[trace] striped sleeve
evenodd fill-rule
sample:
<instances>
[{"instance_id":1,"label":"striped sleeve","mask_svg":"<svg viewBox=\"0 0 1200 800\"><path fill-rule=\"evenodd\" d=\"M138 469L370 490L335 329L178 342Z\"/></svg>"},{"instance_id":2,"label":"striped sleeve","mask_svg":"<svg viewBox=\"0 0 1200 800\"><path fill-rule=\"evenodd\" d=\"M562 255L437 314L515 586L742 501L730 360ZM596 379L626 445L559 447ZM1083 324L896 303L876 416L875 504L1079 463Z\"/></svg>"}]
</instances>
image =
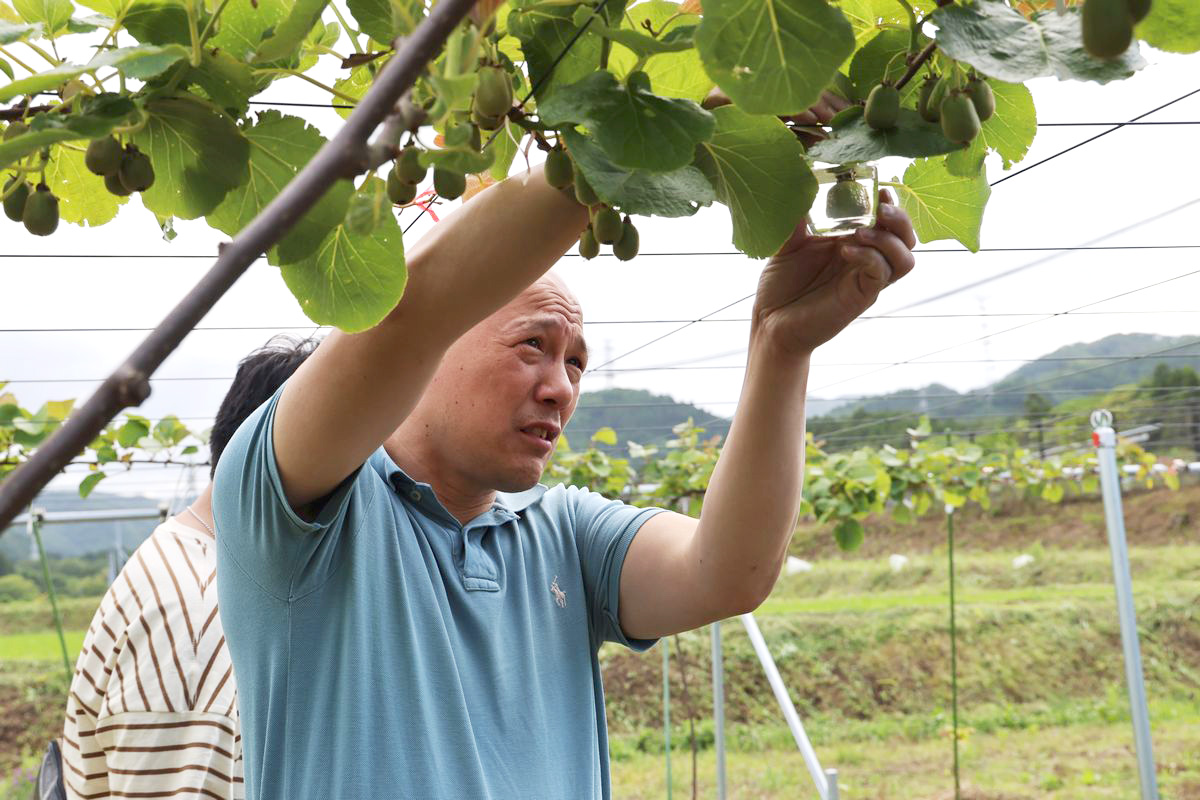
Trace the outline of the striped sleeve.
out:
<instances>
[{"instance_id":1,"label":"striped sleeve","mask_svg":"<svg viewBox=\"0 0 1200 800\"><path fill-rule=\"evenodd\" d=\"M103 599L86 636L72 682L64 728L64 774L68 798L193 796L227 800L242 800L244 793L235 683L216 604L214 542L170 519L137 549Z\"/></svg>"}]
</instances>

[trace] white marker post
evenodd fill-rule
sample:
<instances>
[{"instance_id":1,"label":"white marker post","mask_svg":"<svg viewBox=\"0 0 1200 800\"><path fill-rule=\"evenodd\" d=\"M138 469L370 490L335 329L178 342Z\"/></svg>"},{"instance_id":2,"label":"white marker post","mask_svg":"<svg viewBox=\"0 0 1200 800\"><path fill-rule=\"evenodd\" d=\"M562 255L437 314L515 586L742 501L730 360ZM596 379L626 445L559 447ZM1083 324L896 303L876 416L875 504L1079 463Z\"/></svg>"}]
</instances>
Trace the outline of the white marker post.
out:
<instances>
[{"instance_id":1,"label":"white marker post","mask_svg":"<svg viewBox=\"0 0 1200 800\"><path fill-rule=\"evenodd\" d=\"M1113 570L1138 768L1142 800L1159 800L1157 787L1148 712L1134 605L1121 498L1120 476L1115 455L1116 437L1110 412L1102 409L1092 413L1093 442L1097 449L1100 477Z\"/></svg>"}]
</instances>

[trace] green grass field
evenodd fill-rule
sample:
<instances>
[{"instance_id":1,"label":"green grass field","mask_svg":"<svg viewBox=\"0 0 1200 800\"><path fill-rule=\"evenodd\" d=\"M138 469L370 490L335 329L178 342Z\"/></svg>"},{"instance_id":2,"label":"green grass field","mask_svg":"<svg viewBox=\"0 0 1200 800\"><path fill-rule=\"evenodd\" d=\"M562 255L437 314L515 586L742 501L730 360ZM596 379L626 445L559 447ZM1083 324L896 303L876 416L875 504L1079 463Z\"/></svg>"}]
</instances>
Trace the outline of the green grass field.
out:
<instances>
[{"instance_id":1,"label":"green grass field","mask_svg":"<svg viewBox=\"0 0 1200 800\"><path fill-rule=\"evenodd\" d=\"M62 653L60 641L56 630L13 634L0 636L0 661L61 661ZM85 631L65 631L64 635L69 659L73 665L83 642Z\"/></svg>"}]
</instances>

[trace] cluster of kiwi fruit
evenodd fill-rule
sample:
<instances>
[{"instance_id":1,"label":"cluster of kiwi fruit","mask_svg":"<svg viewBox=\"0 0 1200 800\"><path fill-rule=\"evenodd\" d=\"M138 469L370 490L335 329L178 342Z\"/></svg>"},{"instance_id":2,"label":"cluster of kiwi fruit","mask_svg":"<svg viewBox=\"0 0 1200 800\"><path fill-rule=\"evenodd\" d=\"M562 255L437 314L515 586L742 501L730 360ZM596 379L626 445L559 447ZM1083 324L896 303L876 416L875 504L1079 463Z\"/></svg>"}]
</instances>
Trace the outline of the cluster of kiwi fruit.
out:
<instances>
[{"instance_id":1,"label":"cluster of kiwi fruit","mask_svg":"<svg viewBox=\"0 0 1200 800\"><path fill-rule=\"evenodd\" d=\"M950 141L962 144L969 143L980 133L981 123L995 114L995 99L993 91L987 81L974 74L969 76L964 86L952 86L948 80L931 73L925 79L918 96L918 112L922 118L931 123L940 123L943 133ZM900 95L896 86L888 82L884 82L871 89L864 111L864 120L872 129L882 131L895 127L899 119Z\"/></svg>"},{"instance_id":2,"label":"cluster of kiwi fruit","mask_svg":"<svg viewBox=\"0 0 1200 800\"><path fill-rule=\"evenodd\" d=\"M469 118L463 113L450 122L450 127L469 126L468 144L478 152L483 147L481 131L494 131L500 129L513 105L514 93L511 79L504 67L491 63L485 63L479 67ZM390 200L399 206L411 203L415 198L417 185L426 178L428 169L420 163L420 149L413 144L400 151L387 178L387 189ZM433 188L441 198L452 200L462 196L466 189L466 175L442 165L434 165L433 170Z\"/></svg>"},{"instance_id":3,"label":"cluster of kiwi fruit","mask_svg":"<svg viewBox=\"0 0 1200 800\"><path fill-rule=\"evenodd\" d=\"M1151 9L1151 0L1085 0L1082 10L1081 26L1084 48L1093 56L1103 59L1113 59L1124 53L1132 43L1134 25L1144 19Z\"/></svg>"},{"instance_id":4,"label":"cluster of kiwi fruit","mask_svg":"<svg viewBox=\"0 0 1200 800\"><path fill-rule=\"evenodd\" d=\"M550 185L562 191L573 191L575 199L590 210L589 226L580 234L578 252L583 258L589 260L599 255L601 245L611 245L613 254L618 260L627 261L633 259L638 252L640 241L638 230L628 215L623 216L614 209L601 201L582 173L576 170L568 153L562 147L554 147L547 155L544 166L544 176Z\"/></svg>"},{"instance_id":5,"label":"cluster of kiwi fruit","mask_svg":"<svg viewBox=\"0 0 1200 800\"><path fill-rule=\"evenodd\" d=\"M44 182L40 182L34 190L19 172L11 176L3 188L3 207L5 215L14 222L21 222L29 233L40 236L50 235L56 230L59 222L59 201ZM29 129L23 122L13 122L6 129L3 137L6 141L21 135Z\"/></svg>"},{"instance_id":6,"label":"cluster of kiwi fruit","mask_svg":"<svg viewBox=\"0 0 1200 800\"><path fill-rule=\"evenodd\" d=\"M90 141L86 150L84 159L86 168L94 174L103 177L106 189L112 194L118 196L126 196L149 189L154 184L155 174L150 159L130 142L123 147L115 137L107 136Z\"/></svg>"}]
</instances>

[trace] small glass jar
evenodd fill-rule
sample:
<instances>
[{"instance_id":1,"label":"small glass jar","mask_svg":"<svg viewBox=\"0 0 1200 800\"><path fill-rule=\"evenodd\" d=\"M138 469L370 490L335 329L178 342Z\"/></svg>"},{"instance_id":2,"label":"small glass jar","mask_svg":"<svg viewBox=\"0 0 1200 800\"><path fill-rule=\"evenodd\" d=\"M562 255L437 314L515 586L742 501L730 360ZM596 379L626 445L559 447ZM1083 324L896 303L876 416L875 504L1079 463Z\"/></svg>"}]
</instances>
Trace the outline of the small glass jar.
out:
<instances>
[{"instance_id":1,"label":"small glass jar","mask_svg":"<svg viewBox=\"0 0 1200 800\"><path fill-rule=\"evenodd\" d=\"M808 219L809 230L815 235L829 235L834 236L852 233L858 228L874 225L878 203L878 177L876 167L870 162L830 166L813 170L818 183L818 191Z\"/></svg>"}]
</instances>

